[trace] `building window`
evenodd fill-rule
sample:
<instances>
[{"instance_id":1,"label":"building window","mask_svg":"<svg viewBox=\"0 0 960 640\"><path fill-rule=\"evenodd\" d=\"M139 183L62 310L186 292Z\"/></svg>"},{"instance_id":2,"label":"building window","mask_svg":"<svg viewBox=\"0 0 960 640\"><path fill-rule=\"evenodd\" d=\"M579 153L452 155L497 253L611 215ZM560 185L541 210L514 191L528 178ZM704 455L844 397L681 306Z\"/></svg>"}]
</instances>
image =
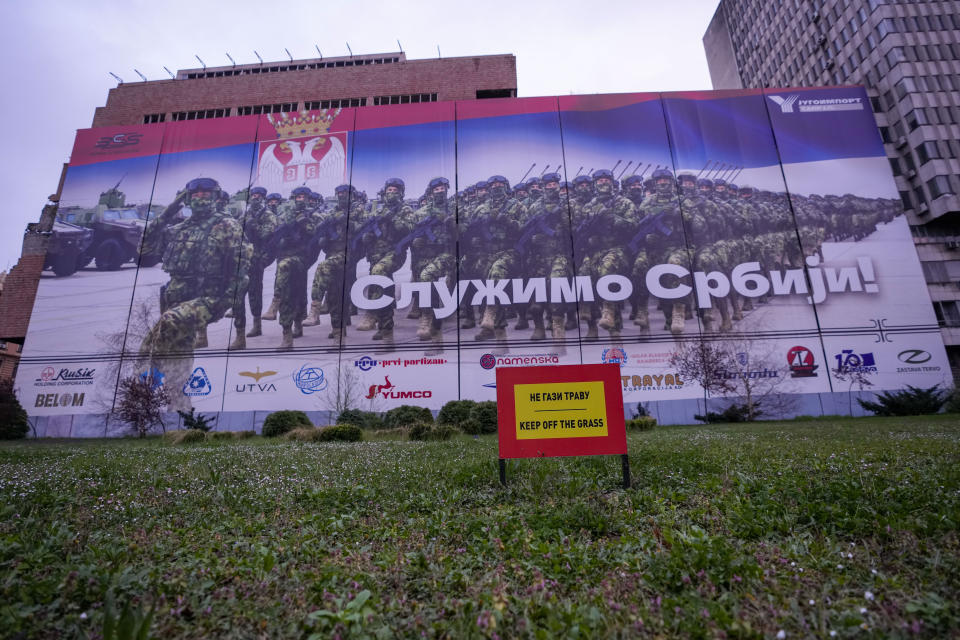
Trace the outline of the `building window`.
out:
<instances>
[{"instance_id":1,"label":"building window","mask_svg":"<svg viewBox=\"0 0 960 640\"><path fill-rule=\"evenodd\" d=\"M921 262L922 269L926 282L930 284L941 284L950 282L945 263L940 260L935 262Z\"/></svg>"},{"instance_id":2,"label":"building window","mask_svg":"<svg viewBox=\"0 0 960 640\"><path fill-rule=\"evenodd\" d=\"M927 186L930 191L931 197L934 200L944 195L952 194L953 192L951 188L949 178L944 175L935 176L927 181Z\"/></svg>"},{"instance_id":3,"label":"building window","mask_svg":"<svg viewBox=\"0 0 960 640\"><path fill-rule=\"evenodd\" d=\"M373 105L404 104L410 103L433 102L437 102L437 93L429 94L412 94L404 95L378 96L374 97Z\"/></svg>"},{"instance_id":4,"label":"building window","mask_svg":"<svg viewBox=\"0 0 960 640\"><path fill-rule=\"evenodd\" d=\"M154 114L148 114L144 115L143 122L145 124L157 123L161 123L165 121L165 113L156 113Z\"/></svg>"},{"instance_id":5,"label":"building window","mask_svg":"<svg viewBox=\"0 0 960 640\"><path fill-rule=\"evenodd\" d=\"M932 159L937 159L941 157L939 150L935 142L931 141L926 141L916 148L916 152L921 166L925 164ZM933 188L931 188L931 193L933 193ZM932 196L935 198L938 196Z\"/></svg>"},{"instance_id":6,"label":"building window","mask_svg":"<svg viewBox=\"0 0 960 640\"><path fill-rule=\"evenodd\" d=\"M362 98L337 99L313 101L304 103L304 109L309 110L315 110L335 108L341 108L367 106L367 98Z\"/></svg>"},{"instance_id":7,"label":"building window","mask_svg":"<svg viewBox=\"0 0 960 640\"><path fill-rule=\"evenodd\" d=\"M946 301L937 301L933 302L934 310L939 326L954 327L960 326L960 308L958 308L957 301L948 300Z\"/></svg>"},{"instance_id":8,"label":"building window","mask_svg":"<svg viewBox=\"0 0 960 640\"><path fill-rule=\"evenodd\" d=\"M899 193L903 206L905 210L913 210L913 205L910 192L908 191L899 191ZM912 230L918 227L911 227Z\"/></svg>"},{"instance_id":9,"label":"building window","mask_svg":"<svg viewBox=\"0 0 960 640\"><path fill-rule=\"evenodd\" d=\"M257 115L275 113L289 112L296 111L299 103L295 102L293 103L286 103L267 105L241 106L237 108L237 115Z\"/></svg>"},{"instance_id":10,"label":"building window","mask_svg":"<svg viewBox=\"0 0 960 640\"><path fill-rule=\"evenodd\" d=\"M226 117L230 117L231 108L224 109L213 109L190 111L172 112L172 119L175 121L191 120Z\"/></svg>"}]
</instances>

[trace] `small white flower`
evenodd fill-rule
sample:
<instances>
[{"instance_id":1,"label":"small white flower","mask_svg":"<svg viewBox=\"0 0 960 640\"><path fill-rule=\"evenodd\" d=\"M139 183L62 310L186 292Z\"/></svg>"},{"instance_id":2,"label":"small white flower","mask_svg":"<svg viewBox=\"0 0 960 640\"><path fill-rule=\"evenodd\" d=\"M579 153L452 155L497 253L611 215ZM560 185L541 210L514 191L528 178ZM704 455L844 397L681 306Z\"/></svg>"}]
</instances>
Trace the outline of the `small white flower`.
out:
<instances>
[{"instance_id":1,"label":"small white flower","mask_svg":"<svg viewBox=\"0 0 960 640\"><path fill-rule=\"evenodd\" d=\"M81 620L85 620L88 617L86 612L82 612L79 617Z\"/></svg>"},{"instance_id":2,"label":"small white flower","mask_svg":"<svg viewBox=\"0 0 960 640\"><path fill-rule=\"evenodd\" d=\"M838 564L837 567L838 570L842 570L844 567L842 564Z\"/></svg>"},{"instance_id":3,"label":"small white flower","mask_svg":"<svg viewBox=\"0 0 960 640\"><path fill-rule=\"evenodd\" d=\"M875 569L871 569L871 572L873 575L877 575L877 570Z\"/></svg>"},{"instance_id":4,"label":"small white flower","mask_svg":"<svg viewBox=\"0 0 960 640\"><path fill-rule=\"evenodd\" d=\"M815 600L811 599L809 601L809 605L811 605L811 606L815 605Z\"/></svg>"},{"instance_id":5,"label":"small white flower","mask_svg":"<svg viewBox=\"0 0 960 640\"><path fill-rule=\"evenodd\" d=\"M782 640L786 638L786 632L783 630L779 630L777 634L776 633L776 637L778 640Z\"/></svg>"},{"instance_id":6,"label":"small white flower","mask_svg":"<svg viewBox=\"0 0 960 640\"><path fill-rule=\"evenodd\" d=\"M863 607L861 607L859 611L861 614L865 614L867 613L867 609Z\"/></svg>"},{"instance_id":7,"label":"small white flower","mask_svg":"<svg viewBox=\"0 0 960 640\"><path fill-rule=\"evenodd\" d=\"M865 599L869 601L873 601L874 599L874 594L870 591L866 591L864 594Z\"/></svg>"},{"instance_id":8,"label":"small white flower","mask_svg":"<svg viewBox=\"0 0 960 640\"><path fill-rule=\"evenodd\" d=\"M835 630L831 630L829 633L830 637L836 637L837 633Z\"/></svg>"}]
</instances>

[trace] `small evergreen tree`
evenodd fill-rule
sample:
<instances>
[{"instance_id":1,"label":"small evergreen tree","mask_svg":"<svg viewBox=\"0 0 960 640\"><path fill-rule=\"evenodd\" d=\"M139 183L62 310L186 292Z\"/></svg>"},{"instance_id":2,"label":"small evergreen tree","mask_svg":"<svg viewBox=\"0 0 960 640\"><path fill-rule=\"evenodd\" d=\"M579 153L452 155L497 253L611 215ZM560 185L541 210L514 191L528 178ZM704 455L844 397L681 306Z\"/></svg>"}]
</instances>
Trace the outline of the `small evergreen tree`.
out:
<instances>
[{"instance_id":1,"label":"small evergreen tree","mask_svg":"<svg viewBox=\"0 0 960 640\"><path fill-rule=\"evenodd\" d=\"M210 431L211 427L209 423L213 418L213 416L205 416L202 414L195 414L195 408L191 407L189 413L179 410L177 412L183 420L183 426L187 429L192 429L206 432Z\"/></svg>"},{"instance_id":2,"label":"small evergreen tree","mask_svg":"<svg viewBox=\"0 0 960 640\"><path fill-rule=\"evenodd\" d=\"M20 439L25 437L29 431L30 426L28 420L27 414L20 404L14 392L12 380L2 380L0 384L0 439Z\"/></svg>"},{"instance_id":3,"label":"small evergreen tree","mask_svg":"<svg viewBox=\"0 0 960 640\"><path fill-rule=\"evenodd\" d=\"M886 391L879 394L876 402L859 399L857 401L861 407L879 416L907 416L933 414L938 413L947 400L947 396L938 385L925 389L914 387L908 384L905 389L897 391Z\"/></svg>"}]
</instances>

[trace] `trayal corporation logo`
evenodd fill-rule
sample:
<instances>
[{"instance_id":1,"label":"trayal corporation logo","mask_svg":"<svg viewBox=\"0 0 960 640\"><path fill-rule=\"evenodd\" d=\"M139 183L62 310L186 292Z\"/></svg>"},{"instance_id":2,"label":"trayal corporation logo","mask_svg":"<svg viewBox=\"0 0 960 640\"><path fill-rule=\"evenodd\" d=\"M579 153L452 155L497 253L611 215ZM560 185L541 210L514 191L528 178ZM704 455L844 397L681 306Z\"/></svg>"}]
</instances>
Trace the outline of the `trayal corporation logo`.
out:
<instances>
[{"instance_id":1,"label":"trayal corporation logo","mask_svg":"<svg viewBox=\"0 0 960 640\"><path fill-rule=\"evenodd\" d=\"M816 371L819 367L815 363L814 355L812 351L803 346L794 346L787 352L787 361L791 371L791 377L795 378L812 377L817 377Z\"/></svg>"},{"instance_id":2,"label":"trayal corporation logo","mask_svg":"<svg viewBox=\"0 0 960 640\"><path fill-rule=\"evenodd\" d=\"M47 366L41 372L39 377L35 379L34 386L88 385L92 385L96 369L80 367L76 369L62 368L58 370L51 366Z\"/></svg>"},{"instance_id":3,"label":"trayal corporation logo","mask_svg":"<svg viewBox=\"0 0 960 640\"><path fill-rule=\"evenodd\" d=\"M311 395L323 391L327 388L328 382L325 378L324 371L320 368L305 364L298 370L292 373L292 378L295 384L304 395Z\"/></svg>"},{"instance_id":4,"label":"trayal corporation logo","mask_svg":"<svg viewBox=\"0 0 960 640\"><path fill-rule=\"evenodd\" d=\"M142 139L142 134L131 132L129 133L121 133L110 136L101 136L95 144L96 148L104 150L117 149L138 145Z\"/></svg>"},{"instance_id":5,"label":"trayal corporation logo","mask_svg":"<svg viewBox=\"0 0 960 640\"><path fill-rule=\"evenodd\" d=\"M838 98L825 98L819 99L813 98L801 99L800 94L792 94L788 96L768 95L769 99L780 107L782 113L842 111L864 110L864 105L861 97Z\"/></svg>"},{"instance_id":6,"label":"trayal corporation logo","mask_svg":"<svg viewBox=\"0 0 960 640\"><path fill-rule=\"evenodd\" d=\"M852 349L841 350L841 353L834 356L837 361L837 368L840 373L877 373L877 369L873 352L856 354Z\"/></svg>"},{"instance_id":7,"label":"trayal corporation logo","mask_svg":"<svg viewBox=\"0 0 960 640\"><path fill-rule=\"evenodd\" d=\"M58 408L59 407L76 407L83 406L85 398L85 393L52 393L48 394L37 394L34 407Z\"/></svg>"},{"instance_id":8,"label":"trayal corporation logo","mask_svg":"<svg viewBox=\"0 0 960 640\"><path fill-rule=\"evenodd\" d=\"M389 376L384 376L385 384L378 384L370 385L368 392L365 398L371 400L380 397L386 399L420 399L432 397L432 391L428 390L415 390L411 391L397 390L397 387L389 380Z\"/></svg>"},{"instance_id":9,"label":"trayal corporation logo","mask_svg":"<svg viewBox=\"0 0 960 640\"><path fill-rule=\"evenodd\" d=\"M196 367L193 372L184 385L182 390L184 395L189 396L208 396L212 391L212 385L203 367Z\"/></svg>"},{"instance_id":10,"label":"trayal corporation logo","mask_svg":"<svg viewBox=\"0 0 960 640\"><path fill-rule=\"evenodd\" d=\"M929 352L918 349L908 349L898 353L898 360L908 366L901 366L897 368L897 373L932 373L941 371L941 367L936 365L925 365L934 357Z\"/></svg>"},{"instance_id":11,"label":"trayal corporation logo","mask_svg":"<svg viewBox=\"0 0 960 640\"><path fill-rule=\"evenodd\" d=\"M272 382L264 381L264 379L277 374L279 372L270 370L261 372L258 366L255 372L245 371L238 372L239 376L251 379L254 382L235 384L236 392L241 393L270 393L277 392L276 385Z\"/></svg>"},{"instance_id":12,"label":"trayal corporation logo","mask_svg":"<svg viewBox=\"0 0 960 640\"><path fill-rule=\"evenodd\" d=\"M527 366L559 364L559 355L555 353L543 354L535 354L512 356L495 356L489 353L482 355L479 361L480 366L486 370L492 369L498 366Z\"/></svg>"},{"instance_id":13,"label":"trayal corporation logo","mask_svg":"<svg viewBox=\"0 0 960 640\"><path fill-rule=\"evenodd\" d=\"M624 349L617 347L612 347L604 350L602 353L601 359L603 363L613 363L617 364L622 368L627 362L627 355Z\"/></svg>"}]
</instances>

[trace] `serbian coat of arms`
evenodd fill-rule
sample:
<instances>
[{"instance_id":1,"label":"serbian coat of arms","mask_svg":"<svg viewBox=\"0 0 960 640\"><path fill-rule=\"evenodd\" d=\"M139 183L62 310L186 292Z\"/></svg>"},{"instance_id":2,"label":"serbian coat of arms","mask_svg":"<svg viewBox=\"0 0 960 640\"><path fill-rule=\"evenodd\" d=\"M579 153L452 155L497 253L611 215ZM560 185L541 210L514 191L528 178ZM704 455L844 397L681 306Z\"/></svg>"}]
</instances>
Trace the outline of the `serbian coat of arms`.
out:
<instances>
[{"instance_id":1,"label":"serbian coat of arms","mask_svg":"<svg viewBox=\"0 0 960 640\"><path fill-rule=\"evenodd\" d=\"M300 186L306 186L326 196L331 195L335 187L346 181L346 155L347 131L329 132L341 109L275 114L269 114L265 116L276 132L276 139L259 141L256 186L262 186L269 192L276 192L287 198L291 190Z\"/></svg>"}]
</instances>

